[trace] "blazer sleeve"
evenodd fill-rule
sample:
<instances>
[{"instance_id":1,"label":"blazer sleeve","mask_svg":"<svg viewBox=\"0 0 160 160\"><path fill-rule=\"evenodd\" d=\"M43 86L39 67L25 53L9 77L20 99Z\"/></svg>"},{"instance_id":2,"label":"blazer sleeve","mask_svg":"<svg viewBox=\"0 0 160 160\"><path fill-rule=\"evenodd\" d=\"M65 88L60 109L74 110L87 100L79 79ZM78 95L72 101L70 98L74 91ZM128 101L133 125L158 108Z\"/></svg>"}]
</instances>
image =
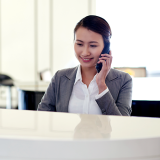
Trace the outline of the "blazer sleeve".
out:
<instances>
[{"instance_id":1,"label":"blazer sleeve","mask_svg":"<svg viewBox=\"0 0 160 160\"><path fill-rule=\"evenodd\" d=\"M124 81L119 91L119 94L117 99L116 102L112 96L110 91L108 91L105 95L98 99L96 101L100 108L102 112L102 114L107 115L117 115L130 116L132 109L131 111L132 94L132 79L129 74L126 74L124 80Z\"/></svg>"},{"instance_id":2,"label":"blazer sleeve","mask_svg":"<svg viewBox=\"0 0 160 160\"><path fill-rule=\"evenodd\" d=\"M39 102L38 109L36 110L41 111L56 111L56 98L55 89L56 91L55 87L55 83L56 77L58 72L57 72L52 79L43 97L42 98L40 104Z\"/></svg>"}]
</instances>

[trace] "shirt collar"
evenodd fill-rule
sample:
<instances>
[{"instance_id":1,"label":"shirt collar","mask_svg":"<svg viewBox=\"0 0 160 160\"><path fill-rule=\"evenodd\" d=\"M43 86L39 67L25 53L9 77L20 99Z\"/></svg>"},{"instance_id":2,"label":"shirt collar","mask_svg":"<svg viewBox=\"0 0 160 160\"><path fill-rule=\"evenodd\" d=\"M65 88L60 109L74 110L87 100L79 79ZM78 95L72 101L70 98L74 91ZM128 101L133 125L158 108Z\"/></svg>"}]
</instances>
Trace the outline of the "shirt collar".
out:
<instances>
[{"instance_id":1,"label":"shirt collar","mask_svg":"<svg viewBox=\"0 0 160 160\"><path fill-rule=\"evenodd\" d=\"M81 66L79 64L78 67L77 71L74 85L80 80L81 81L82 81L81 68ZM92 80L92 81L96 81L96 77L97 73Z\"/></svg>"},{"instance_id":2,"label":"shirt collar","mask_svg":"<svg viewBox=\"0 0 160 160\"><path fill-rule=\"evenodd\" d=\"M82 82L81 69L80 65L79 64L76 75L75 82L74 84L76 84L77 81L81 80Z\"/></svg>"}]
</instances>

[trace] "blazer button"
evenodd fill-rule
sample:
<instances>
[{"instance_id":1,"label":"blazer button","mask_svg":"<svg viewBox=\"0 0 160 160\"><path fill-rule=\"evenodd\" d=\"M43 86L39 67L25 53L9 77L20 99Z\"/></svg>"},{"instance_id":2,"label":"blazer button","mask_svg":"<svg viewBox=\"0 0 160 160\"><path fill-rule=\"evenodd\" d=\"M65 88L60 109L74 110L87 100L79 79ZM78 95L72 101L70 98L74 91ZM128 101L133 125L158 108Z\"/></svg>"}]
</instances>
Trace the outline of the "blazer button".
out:
<instances>
[{"instance_id":1,"label":"blazer button","mask_svg":"<svg viewBox=\"0 0 160 160\"><path fill-rule=\"evenodd\" d=\"M104 115L106 115L106 112L103 112Z\"/></svg>"}]
</instances>

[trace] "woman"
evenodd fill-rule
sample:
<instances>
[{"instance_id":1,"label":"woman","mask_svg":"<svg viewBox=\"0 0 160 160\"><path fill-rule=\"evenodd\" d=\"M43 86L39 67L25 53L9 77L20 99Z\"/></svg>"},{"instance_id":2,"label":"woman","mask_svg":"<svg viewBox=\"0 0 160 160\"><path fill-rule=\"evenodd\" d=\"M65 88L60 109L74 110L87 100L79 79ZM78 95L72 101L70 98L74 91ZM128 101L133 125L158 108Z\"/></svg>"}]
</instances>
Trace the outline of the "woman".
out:
<instances>
[{"instance_id":1,"label":"woman","mask_svg":"<svg viewBox=\"0 0 160 160\"><path fill-rule=\"evenodd\" d=\"M101 54L102 51L107 44L110 44L110 40L112 33L109 25L102 17L91 15L84 18L78 22L74 30L74 46L75 54L80 64L78 67L61 70L56 72L50 84L39 105L37 110L46 111L52 111L63 112L76 113L93 114L116 115L131 115L132 86L132 78L126 73L117 70L111 69L112 58L111 51L109 53ZM102 70L97 74L96 65L102 63Z\"/></svg>"}]
</instances>

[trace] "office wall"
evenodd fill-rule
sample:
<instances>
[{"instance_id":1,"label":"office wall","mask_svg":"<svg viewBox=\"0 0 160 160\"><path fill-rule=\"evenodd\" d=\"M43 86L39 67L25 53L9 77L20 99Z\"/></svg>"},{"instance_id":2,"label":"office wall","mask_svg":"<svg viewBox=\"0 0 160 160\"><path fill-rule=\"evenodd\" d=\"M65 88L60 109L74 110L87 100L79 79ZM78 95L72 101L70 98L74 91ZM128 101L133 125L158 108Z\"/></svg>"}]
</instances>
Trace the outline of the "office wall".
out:
<instances>
[{"instance_id":1,"label":"office wall","mask_svg":"<svg viewBox=\"0 0 160 160\"><path fill-rule=\"evenodd\" d=\"M0 66L0 72L7 74L19 81L38 81L38 72L46 69L50 69L53 75L58 69L62 69L67 63L74 55L73 46L73 30L77 22L82 18L87 15L91 14L95 14L95 0L0 0Z\"/></svg>"},{"instance_id":2,"label":"office wall","mask_svg":"<svg viewBox=\"0 0 160 160\"><path fill-rule=\"evenodd\" d=\"M39 79L39 72L46 69L50 69L53 75L57 70L61 69L74 57L73 42L73 31L76 24L81 18L90 14L95 14L96 10L96 0L0 0L0 72L11 76L11 77L17 81L24 82L37 82ZM5 105L5 101L6 93L3 87L3 91L0 90L0 107L1 104ZM16 90L17 89L13 88L13 99L15 106L17 98Z\"/></svg>"},{"instance_id":3,"label":"office wall","mask_svg":"<svg viewBox=\"0 0 160 160\"><path fill-rule=\"evenodd\" d=\"M34 68L35 64L34 63L36 59L35 54L35 42L34 44L35 39L35 35L34 20L35 20L34 13L34 4L32 0L1 0L1 63L1 72L4 73L8 74L15 78L19 80L31 80L31 81L35 79L34 72Z\"/></svg>"}]
</instances>

